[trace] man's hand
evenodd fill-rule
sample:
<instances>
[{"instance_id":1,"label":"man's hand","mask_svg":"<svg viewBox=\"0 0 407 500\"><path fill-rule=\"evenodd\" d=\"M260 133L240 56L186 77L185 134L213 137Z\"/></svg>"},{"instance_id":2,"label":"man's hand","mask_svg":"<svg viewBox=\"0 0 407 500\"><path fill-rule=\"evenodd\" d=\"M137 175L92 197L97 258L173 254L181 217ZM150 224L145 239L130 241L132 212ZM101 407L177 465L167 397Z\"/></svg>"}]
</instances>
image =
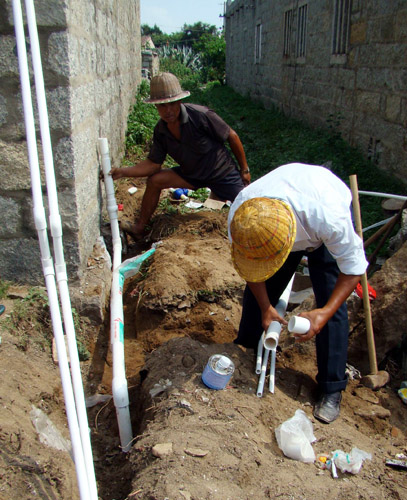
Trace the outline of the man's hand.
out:
<instances>
[{"instance_id":1,"label":"man's hand","mask_svg":"<svg viewBox=\"0 0 407 500\"><path fill-rule=\"evenodd\" d=\"M288 324L286 320L279 315L277 311L274 307L270 305L266 310L262 311L262 325L265 332L267 332L268 329L270 325L273 321L277 321L283 325L287 325Z\"/></svg>"},{"instance_id":2,"label":"man's hand","mask_svg":"<svg viewBox=\"0 0 407 500\"><path fill-rule=\"evenodd\" d=\"M310 340L311 338L320 333L321 330L325 325L329 319L326 314L324 314L322 309L316 309L301 313L298 316L306 318L310 321L310 327L309 331L305 334L294 334L296 341L302 342Z\"/></svg>"},{"instance_id":3,"label":"man's hand","mask_svg":"<svg viewBox=\"0 0 407 500\"><path fill-rule=\"evenodd\" d=\"M248 186L249 185L251 181L251 177L249 169L247 168L248 169L241 170L240 174L243 182L244 186Z\"/></svg>"},{"instance_id":4,"label":"man's hand","mask_svg":"<svg viewBox=\"0 0 407 500\"><path fill-rule=\"evenodd\" d=\"M115 180L116 180L122 177L123 177L123 169L121 168L112 168L109 173L109 175L111 175L114 181Z\"/></svg>"}]
</instances>

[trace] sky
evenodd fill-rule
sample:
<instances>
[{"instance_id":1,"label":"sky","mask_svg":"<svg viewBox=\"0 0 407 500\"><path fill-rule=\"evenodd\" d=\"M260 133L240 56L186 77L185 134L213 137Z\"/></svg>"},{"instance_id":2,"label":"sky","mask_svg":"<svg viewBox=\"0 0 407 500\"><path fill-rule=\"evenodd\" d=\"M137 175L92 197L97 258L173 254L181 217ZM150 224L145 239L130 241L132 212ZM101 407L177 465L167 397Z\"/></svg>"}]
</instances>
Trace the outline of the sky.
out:
<instances>
[{"instance_id":1,"label":"sky","mask_svg":"<svg viewBox=\"0 0 407 500\"><path fill-rule=\"evenodd\" d=\"M223 14L224 4L223 0L141 0L140 4L141 24L147 24L152 27L156 25L161 29L163 33L170 34L176 32L181 31L183 25L186 24L190 25L200 21L221 28L223 25L223 18L218 15Z\"/></svg>"}]
</instances>

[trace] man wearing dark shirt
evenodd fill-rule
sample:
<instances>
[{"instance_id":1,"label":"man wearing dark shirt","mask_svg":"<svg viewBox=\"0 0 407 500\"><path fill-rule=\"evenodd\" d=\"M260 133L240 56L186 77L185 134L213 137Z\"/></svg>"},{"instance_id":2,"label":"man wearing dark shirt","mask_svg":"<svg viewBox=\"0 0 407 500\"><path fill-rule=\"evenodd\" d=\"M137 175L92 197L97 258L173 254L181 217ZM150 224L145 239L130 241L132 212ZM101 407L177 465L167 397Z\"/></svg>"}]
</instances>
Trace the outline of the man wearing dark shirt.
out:
<instances>
[{"instance_id":1,"label":"man wearing dark shirt","mask_svg":"<svg viewBox=\"0 0 407 500\"><path fill-rule=\"evenodd\" d=\"M139 219L135 224L123 223L122 228L136 238L143 235L145 228L156 208L160 197L161 190L169 187L178 188L197 189L203 187L209 187L213 194L220 199L233 201L244 186L250 184L250 174L242 144L236 132L232 129L213 111L203 106L191 104L183 104L179 101L188 96L189 91L182 91L177 78L170 73L162 73L152 78L150 85L150 98L145 101L156 105L160 118L154 130L153 143L148 158L131 167L121 168L112 168L111 173L114 180L124 177L148 177L146 189L143 197ZM180 166L168 169L161 168L168 153ZM225 145L226 140L239 165L239 169Z\"/></svg>"}]
</instances>

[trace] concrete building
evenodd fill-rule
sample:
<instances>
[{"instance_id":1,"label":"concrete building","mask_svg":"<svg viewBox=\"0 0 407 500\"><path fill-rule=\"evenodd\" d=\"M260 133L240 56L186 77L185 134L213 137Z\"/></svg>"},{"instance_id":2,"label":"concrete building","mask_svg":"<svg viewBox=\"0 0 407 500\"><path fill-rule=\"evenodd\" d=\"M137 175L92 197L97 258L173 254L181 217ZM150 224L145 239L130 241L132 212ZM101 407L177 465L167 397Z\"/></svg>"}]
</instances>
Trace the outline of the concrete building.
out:
<instances>
[{"instance_id":1,"label":"concrete building","mask_svg":"<svg viewBox=\"0 0 407 500\"><path fill-rule=\"evenodd\" d=\"M70 281L80 281L86 269L88 259L100 234L103 191L105 187L99 182L100 162L98 151L98 137L106 137L109 142L113 166L118 166L124 151L124 140L129 110L134 102L138 85L141 81L141 46L139 1L115 0L96 0L92 2L77 0L35 0L35 6L47 100L60 212L62 219L65 256ZM0 228L0 278L35 284L44 284L37 236L32 214L31 186L16 45L11 0L0 0L0 171L1 175L0 194L1 223ZM41 152L39 126L36 122L38 147ZM43 191L46 196L45 182L43 178ZM26 31L28 50L30 42Z\"/></svg>"},{"instance_id":2,"label":"concrete building","mask_svg":"<svg viewBox=\"0 0 407 500\"><path fill-rule=\"evenodd\" d=\"M276 106L290 116L304 120L315 126L337 126L346 140L355 146L380 167L407 182L407 2L400 0L227 0L225 12L226 59L227 84L243 95L249 95L252 99L261 101L267 107Z\"/></svg>"},{"instance_id":3,"label":"concrete building","mask_svg":"<svg viewBox=\"0 0 407 500\"><path fill-rule=\"evenodd\" d=\"M159 73L159 57L157 52L153 41L150 35L141 37L142 57L142 77L150 79Z\"/></svg>"}]
</instances>

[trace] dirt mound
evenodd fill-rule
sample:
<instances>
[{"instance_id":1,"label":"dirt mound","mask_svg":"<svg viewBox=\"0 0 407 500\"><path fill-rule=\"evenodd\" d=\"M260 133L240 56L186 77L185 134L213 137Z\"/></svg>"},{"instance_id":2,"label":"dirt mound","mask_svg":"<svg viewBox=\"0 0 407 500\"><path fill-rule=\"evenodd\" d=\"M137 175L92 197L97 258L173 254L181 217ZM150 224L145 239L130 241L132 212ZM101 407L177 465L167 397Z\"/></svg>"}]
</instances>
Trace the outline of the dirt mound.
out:
<instances>
[{"instance_id":1,"label":"dirt mound","mask_svg":"<svg viewBox=\"0 0 407 500\"><path fill-rule=\"evenodd\" d=\"M134 439L131 451L127 454L121 452L114 405L111 399L88 409L99 497L104 500L171 500L299 498L308 499L325 496L336 499L400 499L406 497L405 472L385 465L385 460L407 452L406 409L392 384L375 392L360 386L357 379L351 380L343 397L341 416L330 426L314 421L312 414L316 385L315 345L295 344L283 329L277 354L275 391L272 395L266 386L262 398L256 396L258 378L254 371L254 353L233 344L240 318L243 283L231 265L226 234L226 211L187 212L180 203L171 213L159 212L151 225L149 241L135 242L129 237L126 257L137 255L151 247L152 241L163 241L137 275L125 282L124 294L126 373L128 378ZM24 331L14 332L4 327L7 317L18 305L18 298L6 302L6 314L0 318L2 341L0 349L1 380L0 434L3 443L0 453L0 499L78 499L74 466L68 452L55 450L41 442L30 418L31 405L42 409L65 437L69 438L58 368L52 360L50 346L36 341L43 336L34 326L24 321ZM338 479L333 478L329 470L286 458L276 443L275 430L279 425L293 416L297 409L302 409L311 421L317 441L312 445L316 455L340 450L349 453L353 446L372 454L372 460L365 460L358 475L338 472ZM90 330L87 337L90 359L82 363L86 395L111 394L112 364L109 346L109 329ZM235 362L235 372L227 388L220 391L211 390L202 383L201 375L210 354L226 353ZM131 183L119 182L116 200L124 204L123 218L133 220L144 185L137 180L138 191L134 196L127 193Z\"/></svg>"}]
</instances>

